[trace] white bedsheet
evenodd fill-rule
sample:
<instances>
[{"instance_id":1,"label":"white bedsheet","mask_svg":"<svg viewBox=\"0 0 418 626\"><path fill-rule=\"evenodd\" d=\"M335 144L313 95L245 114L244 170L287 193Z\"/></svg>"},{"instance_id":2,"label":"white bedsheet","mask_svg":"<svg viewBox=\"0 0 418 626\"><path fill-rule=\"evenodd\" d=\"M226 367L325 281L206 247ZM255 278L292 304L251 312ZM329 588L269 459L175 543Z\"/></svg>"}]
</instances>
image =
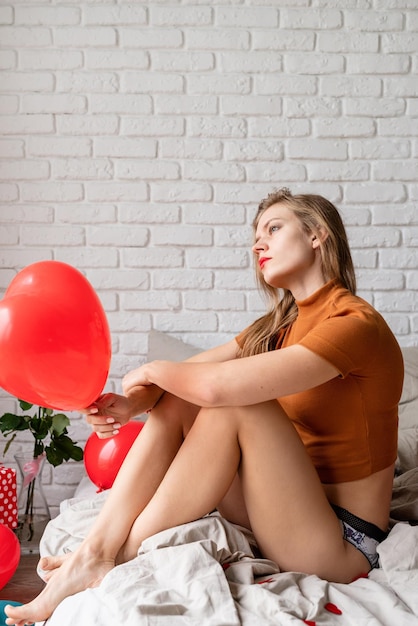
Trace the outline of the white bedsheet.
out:
<instances>
[{"instance_id":1,"label":"white bedsheet","mask_svg":"<svg viewBox=\"0 0 418 626\"><path fill-rule=\"evenodd\" d=\"M349 585L328 583L316 577L297 573L281 573L273 562L252 557L251 536L218 516L214 515L160 533L145 541L137 557L132 561L112 569L98 588L86 590L63 601L44 626L174 626L178 625L215 626L281 626L307 623L311 626L418 626L418 528L405 523L397 523L380 547L381 568ZM57 554L76 547L85 535L105 496L103 494L90 499L69 501L60 515L49 524L41 543L41 554Z\"/></svg>"}]
</instances>

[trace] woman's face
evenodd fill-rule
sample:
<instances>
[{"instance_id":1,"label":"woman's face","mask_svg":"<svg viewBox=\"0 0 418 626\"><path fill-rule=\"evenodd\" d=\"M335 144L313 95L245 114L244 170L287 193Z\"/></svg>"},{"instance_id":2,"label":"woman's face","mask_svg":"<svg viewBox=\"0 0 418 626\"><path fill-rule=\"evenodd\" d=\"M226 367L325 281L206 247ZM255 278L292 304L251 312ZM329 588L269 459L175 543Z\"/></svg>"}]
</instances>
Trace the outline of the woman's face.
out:
<instances>
[{"instance_id":1,"label":"woman's face","mask_svg":"<svg viewBox=\"0 0 418 626\"><path fill-rule=\"evenodd\" d=\"M321 268L321 261L319 251L319 241L315 235L304 230L302 224L294 212L287 208L284 201L271 206L262 213L257 226L253 251L258 257L258 265L265 282L273 287L289 289L297 300L307 296L324 283Z\"/></svg>"}]
</instances>

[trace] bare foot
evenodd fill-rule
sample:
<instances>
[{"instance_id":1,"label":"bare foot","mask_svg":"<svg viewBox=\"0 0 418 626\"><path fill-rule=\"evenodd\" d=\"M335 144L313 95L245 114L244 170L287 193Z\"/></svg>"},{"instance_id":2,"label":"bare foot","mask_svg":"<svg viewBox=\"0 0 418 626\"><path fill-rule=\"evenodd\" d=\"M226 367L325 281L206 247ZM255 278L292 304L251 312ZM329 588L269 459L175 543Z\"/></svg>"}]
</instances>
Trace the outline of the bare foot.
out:
<instances>
[{"instance_id":1,"label":"bare foot","mask_svg":"<svg viewBox=\"0 0 418 626\"><path fill-rule=\"evenodd\" d=\"M67 597L89 588L99 586L103 578L115 565L114 560L99 560L97 556L86 551L79 550L69 555L66 555L54 572L43 591L30 603L18 607L7 605L4 610L8 617L5 623L9 626L24 626L25 624L44 621L51 615L60 602Z\"/></svg>"},{"instance_id":2,"label":"bare foot","mask_svg":"<svg viewBox=\"0 0 418 626\"><path fill-rule=\"evenodd\" d=\"M38 575L47 583L50 579L67 559L71 556L71 552L63 555L42 557L38 563Z\"/></svg>"}]
</instances>

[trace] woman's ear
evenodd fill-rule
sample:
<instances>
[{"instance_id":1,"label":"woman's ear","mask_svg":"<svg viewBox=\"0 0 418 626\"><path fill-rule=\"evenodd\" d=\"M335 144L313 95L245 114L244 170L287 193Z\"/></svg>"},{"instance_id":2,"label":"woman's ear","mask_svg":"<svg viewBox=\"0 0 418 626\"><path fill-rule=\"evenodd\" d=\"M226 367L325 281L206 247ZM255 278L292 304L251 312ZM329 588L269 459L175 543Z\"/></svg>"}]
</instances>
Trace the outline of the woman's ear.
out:
<instances>
[{"instance_id":1,"label":"woman's ear","mask_svg":"<svg viewBox=\"0 0 418 626\"><path fill-rule=\"evenodd\" d=\"M324 243L328 236L328 232L323 228L319 226L318 225L318 229L316 233L312 233L312 245L313 249L317 249L322 243Z\"/></svg>"}]
</instances>

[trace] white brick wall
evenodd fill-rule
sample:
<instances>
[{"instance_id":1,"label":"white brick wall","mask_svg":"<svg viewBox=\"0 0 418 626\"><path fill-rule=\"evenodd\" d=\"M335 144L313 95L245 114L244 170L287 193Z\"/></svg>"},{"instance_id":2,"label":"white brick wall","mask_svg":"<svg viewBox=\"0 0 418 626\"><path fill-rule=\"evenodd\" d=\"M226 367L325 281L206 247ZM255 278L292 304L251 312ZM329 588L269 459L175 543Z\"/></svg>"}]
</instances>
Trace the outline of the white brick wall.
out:
<instances>
[{"instance_id":1,"label":"white brick wall","mask_svg":"<svg viewBox=\"0 0 418 626\"><path fill-rule=\"evenodd\" d=\"M417 0L255 0L203 2L190 0L65 0L0 0L0 289L2 294L17 271L40 259L60 259L81 269L95 287L105 307L112 332L113 360L107 389L119 390L122 374L146 358L148 330L155 327L206 348L228 339L260 313L262 306L255 289L249 251L251 220L258 201L276 185L288 185L295 191L314 191L327 196L342 209L358 270L360 292L383 313L402 345L418 344L417 73L418 27ZM48 496L53 506L71 492L83 468L70 464L47 474ZM83 442L90 433L78 415L72 415L72 435ZM1 392L0 413L14 407L11 397ZM19 438L19 447L28 446L27 439Z\"/></svg>"}]
</instances>

